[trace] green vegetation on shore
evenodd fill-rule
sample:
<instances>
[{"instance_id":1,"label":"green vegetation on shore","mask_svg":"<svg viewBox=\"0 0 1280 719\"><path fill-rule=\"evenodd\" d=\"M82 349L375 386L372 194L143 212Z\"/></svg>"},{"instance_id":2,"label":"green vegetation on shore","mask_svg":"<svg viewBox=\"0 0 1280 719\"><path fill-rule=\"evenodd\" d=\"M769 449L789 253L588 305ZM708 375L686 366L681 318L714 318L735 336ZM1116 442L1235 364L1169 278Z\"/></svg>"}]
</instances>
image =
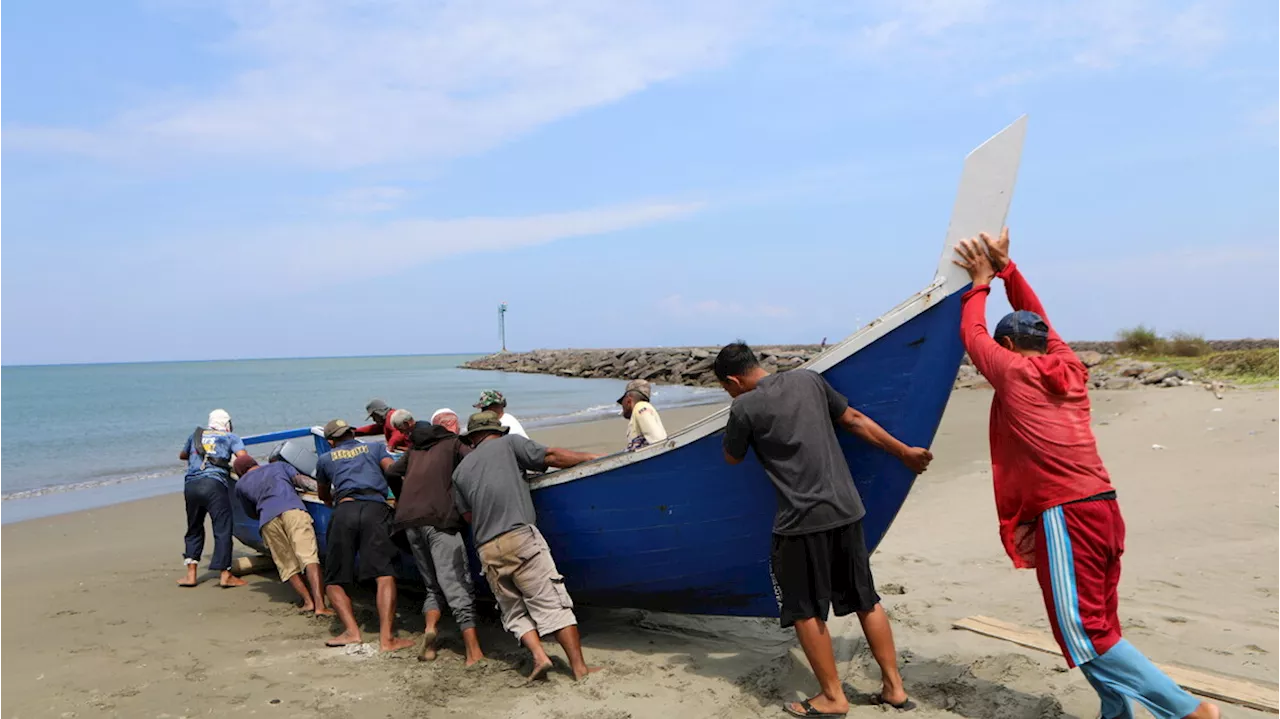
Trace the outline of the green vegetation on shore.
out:
<instances>
[{"instance_id":1,"label":"green vegetation on shore","mask_svg":"<svg viewBox=\"0 0 1280 719\"><path fill-rule=\"evenodd\" d=\"M1177 369L1203 373L1203 377L1241 384L1275 384L1280 378L1280 348L1266 348L1220 351L1215 352L1207 341L1201 336L1183 332L1174 332L1167 339L1143 324L1117 333L1117 352Z\"/></svg>"}]
</instances>

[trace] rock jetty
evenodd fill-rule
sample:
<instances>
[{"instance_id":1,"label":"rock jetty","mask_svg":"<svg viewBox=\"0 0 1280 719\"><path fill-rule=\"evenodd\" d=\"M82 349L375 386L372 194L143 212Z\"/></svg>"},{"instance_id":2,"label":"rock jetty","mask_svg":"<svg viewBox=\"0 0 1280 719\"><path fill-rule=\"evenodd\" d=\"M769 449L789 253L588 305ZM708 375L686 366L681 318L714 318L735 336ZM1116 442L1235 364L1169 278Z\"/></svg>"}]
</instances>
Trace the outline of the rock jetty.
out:
<instances>
[{"instance_id":1,"label":"rock jetty","mask_svg":"<svg viewBox=\"0 0 1280 719\"><path fill-rule=\"evenodd\" d=\"M538 350L520 353L498 353L467 362L462 367L472 369L543 374L582 378L645 379L655 383L713 387L718 385L711 366L719 347L685 347L677 348L575 350ZM754 348L764 367L772 372L785 371L799 366L822 351L819 345L791 345Z\"/></svg>"},{"instance_id":2,"label":"rock jetty","mask_svg":"<svg viewBox=\"0 0 1280 719\"><path fill-rule=\"evenodd\" d=\"M578 378L647 379L654 383L710 387L718 386L711 366L719 347L681 347L577 350L538 350L517 353L509 352L490 355L466 362L462 367L470 369L553 375ZM1198 372L1176 369L1143 360L1117 355L1115 342L1081 342L1071 344L1085 365L1090 368L1090 384L1097 389L1126 389L1145 385L1167 387L1189 384L1203 384L1221 388L1222 384L1208 381ZM800 366L825 349L818 345L779 345L755 347L763 366L770 372L783 372ZM965 357L956 379L956 388L987 387L986 382ZM1219 351L1277 346L1276 340L1228 340L1210 342L1212 349Z\"/></svg>"}]
</instances>

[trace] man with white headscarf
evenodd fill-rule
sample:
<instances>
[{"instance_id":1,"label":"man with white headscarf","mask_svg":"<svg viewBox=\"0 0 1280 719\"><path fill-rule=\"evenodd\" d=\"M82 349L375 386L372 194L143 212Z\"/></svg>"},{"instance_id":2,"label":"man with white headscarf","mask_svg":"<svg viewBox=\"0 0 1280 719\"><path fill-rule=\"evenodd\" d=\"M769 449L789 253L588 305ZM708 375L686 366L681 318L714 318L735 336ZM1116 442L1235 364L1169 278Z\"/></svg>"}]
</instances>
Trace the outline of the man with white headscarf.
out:
<instances>
[{"instance_id":1,"label":"man with white headscarf","mask_svg":"<svg viewBox=\"0 0 1280 719\"><path fill-rule=\"evenodd\" d=\"M455 434L459 434L459 419L457 414L452 410L448 408L441 408L433 413L430 420L431 424L440 426Z\"/></svg>"},{"instance_id":2,"label":"man with white headscarf","mask_svg":"<svg viewBox=\"0 0 1280 719\"><path fill-rule=\"evenodd\" d=\"M199 427L187 439L179 455L180 460L188 463L184 481L184 493L188 526L185 536L184 560L186 571L184 578L178 581L180 587L194 587L197 583L198 564L203 552L205 537L204 524L206 515L212 519L215 543L209 569L221 572L220 583L223 588L240 586L246 583L230 572L232 553L232 516L229 483L234 458L248 454L241 439L234 434L230 415L225 410L217 409L209 414L207 427Z\"/></svg>"}]
</instances>

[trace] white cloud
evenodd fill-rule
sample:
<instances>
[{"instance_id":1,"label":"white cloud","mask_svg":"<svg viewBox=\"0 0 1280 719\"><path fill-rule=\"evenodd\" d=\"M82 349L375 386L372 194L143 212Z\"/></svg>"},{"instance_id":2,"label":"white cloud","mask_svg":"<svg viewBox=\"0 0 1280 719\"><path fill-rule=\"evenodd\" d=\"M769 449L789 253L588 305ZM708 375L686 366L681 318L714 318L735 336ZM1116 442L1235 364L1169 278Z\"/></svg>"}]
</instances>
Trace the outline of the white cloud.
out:
<instances>
[{"instance_id":1,"label":"white cloud","mask_svg":"<svg viewBox=\"0 0 1280 719\"><path fill-rule=\"evenodd\" d=\"M184 160L194 156L248 157L290 166L331 169L428 162L482 152L552 122L693 73L717 69L754 47L826 49L853 61L937 78L960 77L986 92L1068 71L1098 71L1126 63L1200 63L1226 40L1224 10L1211 2L1167 3L1156 0L1086 0L1070 3L1030 3L1019 0L887 0L796 5L775 0L639 0L624 2L517 0L502 2L410 2L351 0L260 3L224 0L235 29L221 48L235 71L217 86L132 107L100 128L5 126L5 148L63 152L131 161Z\"/></svg>"},{"instance_id":2,"label":"white cloud","mask_svg":"<svg viewBox=\"0 0 1280 719\"><path fill-rule=\"evenodd\" d=\"M449 219L412 219L377 222L356 222L285 226L241 233L220 233L217 242L226 248L229 255L254 258L244 269L245 273L259 272L272 280L273 289L284 283L298 286L359 281L398 273L407 269L451 256L504 251L546 244L569 238L596 236L688 217L703 208L699 203L658 203L606 207L519 217L480 217ZM238 271L237 282L246 289L255 285Z\"/></svg>"},{"instance_id":3,"label":"white cloud","mask_svg":"<svg viewBox=\"0 0 1280 719\"><path fill-rule=\"evenodd\" d=\"M679 319L716 319L734 317L756 317L779 318L787 317L793 314L791 309L780 306L761 303L750 303L726 302L712 299L704 300L687 300L679 294L664 297L657 305L664 312Z\"/></svg>"},{"instance_id":4,"label":"white cloud","mask_svg":"<svg viewBox=\"0 0 1280 719\"><path fill-rule=\"evenodd\" d=\"M410 195L404 188L389 186L372 186L366 187L352 188L336 194L330 200L330 205L337 211L343 213L374 213L388 211L396 208Z\"/></svg>"},{"instance_id":5,"label":"white cloud","mask_svg":"<svg viewBox=\"0 0 1280 719\"><path fill-rule=\"evenodd\" d=\"M726 62L758 18L751 4L728 0L689 3L676 0L601 3L590 0L487 2L298 2L228 4L236 28L226 47L238 66L247 66L220 87L188 98L134 108L99 130L27 127L6 128L6 146L97 154L171 156L195 153L264 156L297 165L330 169L447 158L479 152L549 122L631 95L655 84Z\"/></svg>"},{"instance_id":6,"label":"white cloud","mask_svg":"<svg viewBox=\"0 0 1280 719\"><path fill-rule=\"evenodd\" d=\"M1211 57L1227 40L1225 8L1208 2L1160 2L1156 0L1086 0L1068 3L1031 3L1014 0L888 0L868 5L869 19L851 33L825 35L825 41L842 44L844 52L898 72L927 72L940 77L963 76L976 82L980 94L1065 73L1106 71L1123 65L1197 65Z\"/></svg>"}]
</instances>

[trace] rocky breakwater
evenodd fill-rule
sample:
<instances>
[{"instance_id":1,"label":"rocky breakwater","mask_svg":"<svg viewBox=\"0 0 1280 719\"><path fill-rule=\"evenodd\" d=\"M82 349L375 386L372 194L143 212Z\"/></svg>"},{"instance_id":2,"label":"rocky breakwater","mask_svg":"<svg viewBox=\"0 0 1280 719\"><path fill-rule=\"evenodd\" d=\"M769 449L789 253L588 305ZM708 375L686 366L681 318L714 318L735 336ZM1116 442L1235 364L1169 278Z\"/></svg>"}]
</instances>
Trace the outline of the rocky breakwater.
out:
<instances>
[{"instance_id":1,"label":"rocky breakwater","mask_svg":"<svg viewBox=\"0 0 1280 719\"><path fill-rule=\"evenodd\" d=\"M469 369L556 375L565 377L617 379L621 380L646 379L656 383L708 387L719 386L711 368L718 347L685 347L677 348L570 350L540 350L518 353L500 353L469 361L462 366ZM1216 392L1232 386L1206 376L1203 371L1178 369L1154 362L1114 354L1114 347L1109 343L1075 343L1077 355L1090 370L1090 388L1116 390L1152 386L1158 387L1203 386ZM755 348L764 368L771 372L783 372L800 366L823 350L819 345L787 345ZM990 386L965 356L954 383L956 388L985 388ZM1105 351L1080 347L1099 347Z\"/></svg>"},{"instance_id":2,"label":"rocky breakwater","mask_svg":"<svg viewBox=\"0 0 1280 719\"><path fill-rule=\"evenodd\" d=\"M544 374L578 378L645 379L655 383L713 387L718 385L711 366L719 347L687 347L677 348L575 350L536 350L531 352L495 354L467 362L462 367L472 369ZM822 350L816 344L754 348L764 367L771 372L787 371L801 365Z\"/></svg>"},{"instance_id":3,"label":"rocky breakwater","mask_svg":"<svg viewBox=\"0 0 1280 719\"><path fill-rule=\"evenodd\" d=\"M1202 386L1215 392L1233 386L1208 377L1203 370L1187 370L1174 368L1160 363L1088 349L1076 349L1076 355L1089 370L1089 386L1093 389L1121 390L1148 386L1163 387ZM963 359L955 384L955 388L986 388L991 387L972 364L967 354ZM1095 346L1103 343L1088 343Z\"/></svg>"}]
</instances>

